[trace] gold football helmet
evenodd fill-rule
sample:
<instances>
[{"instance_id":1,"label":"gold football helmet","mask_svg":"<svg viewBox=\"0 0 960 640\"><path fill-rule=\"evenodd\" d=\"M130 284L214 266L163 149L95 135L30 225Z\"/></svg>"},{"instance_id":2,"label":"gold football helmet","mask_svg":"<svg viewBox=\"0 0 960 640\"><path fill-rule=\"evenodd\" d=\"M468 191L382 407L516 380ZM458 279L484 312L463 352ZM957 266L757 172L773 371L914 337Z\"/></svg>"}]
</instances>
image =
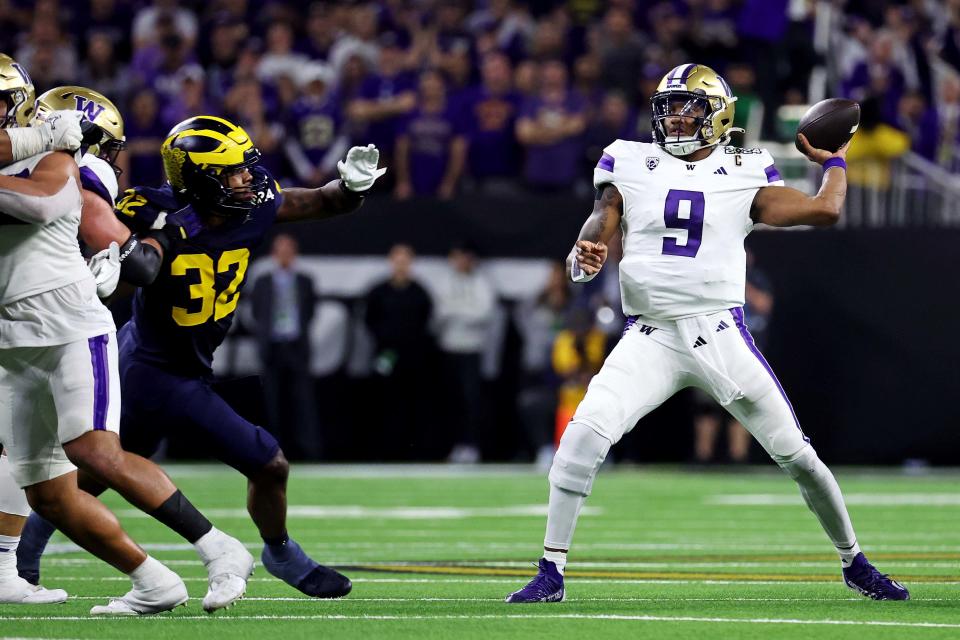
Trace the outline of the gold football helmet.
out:
<instances>
[{"instance_id":1,"label":"gold football helmet","mask_svg":"<svg viewBox=\"0 0 960 640\"><path fill-rule=\"evenodd\" d=\"M267 187L268 181L264 172L253 170L260 160L261 154L243 128L223 118L203 115L190 118L174 126L161 146L161 154L167 179L175 191L187 198L199 208L199 213L225 216L247 214L257 203L238 197L239 191L227 186L225 179L229 174L247 169L254 175L253 182L242 190L246 192L257 192Z\"/></svg>"},{"instance_id":2,"label":"gold football helmet","mask_svg":"<svg viewBox=\"0 0 960 640\"><path fill-rule=\"evenodd\" d=\"M107 161L119 176L119 170L115 164L117 156L125 146L124 124L120 112L112 102L100 93L84 87L76 86L62 86L51 89L40 96L36 102L36 111L34 118L41 120L52 111L61 110L74 110L83 113L86 120L95 125L101 133L100 141L89 146L88 152Z\"/></svg>"},{"instance_id":3,"label":"gold football helmet","mask_svg":"<svg viewBox=\"0 0 960 640\"><path fill-rule=\"evenodd\" d=\"M652 97L652 125L654 141L674 156L686 156L701 148L728 144L730 133L743 130L733 127L735 97L726 81L712 69L703 65L685 64L672 69L661 81L656 92ZM674 133L669 132L666 119L677 116L696 119L697 128L693 135L685 135L682 131Z\"/></svg>"},{"instance_id":4,"label":"gold football helmet","mask_svg":"<svg viewBox=\"0 0 960 640\"><path fill-rule=\"evenodd\" d=\"M33 114L34 108L35 90L32 81L24 68L8 55L0 53L0 99L6 102L7 110L5 116L0 117L0 128L6 128L16 126L28 126Z\"/></svg>"}]
</instances>

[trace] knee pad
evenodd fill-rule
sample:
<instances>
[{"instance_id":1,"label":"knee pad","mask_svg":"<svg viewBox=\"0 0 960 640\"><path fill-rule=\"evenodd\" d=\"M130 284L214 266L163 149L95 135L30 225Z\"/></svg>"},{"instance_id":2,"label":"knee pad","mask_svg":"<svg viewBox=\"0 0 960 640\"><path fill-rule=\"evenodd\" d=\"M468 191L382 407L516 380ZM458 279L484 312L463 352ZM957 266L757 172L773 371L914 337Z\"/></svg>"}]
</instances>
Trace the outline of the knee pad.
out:
<instances>
[{"instance_id":1,"label":"knee pad","mask_svg":"<svg viewBox=\"0 0 960 640\"><path fill-rule=\"evenodd\" d=\"M561 489L586 496L590 494L594 479L612 444L608 439L600 435L592 429L580 423L570 423L564 433L549 473L549 480L551 484Z\"/></svg>"},{"instance_id":2,"label":"knee pad","mask_svg":"<svg viewBox=\"0 0 960 640\"><path fill-rule=\"evenodd\" d=\"M797 452L789 456L773 456L774 461L795 480L799 481L816 473L818 467L822 464L812 446L806 445Z\"/></svg>"},{"instance_id":3,"label":"knee pad","mask_svg":"<svg viewBox=\"0 0 960 640\"><path fill-rule=\"evenodd\" d=\"M18 485L11 474L9 461L6 455L0 455L0 512L25 517L29 515L30 509L25 493Z\"/></svg>"}]
</instances>

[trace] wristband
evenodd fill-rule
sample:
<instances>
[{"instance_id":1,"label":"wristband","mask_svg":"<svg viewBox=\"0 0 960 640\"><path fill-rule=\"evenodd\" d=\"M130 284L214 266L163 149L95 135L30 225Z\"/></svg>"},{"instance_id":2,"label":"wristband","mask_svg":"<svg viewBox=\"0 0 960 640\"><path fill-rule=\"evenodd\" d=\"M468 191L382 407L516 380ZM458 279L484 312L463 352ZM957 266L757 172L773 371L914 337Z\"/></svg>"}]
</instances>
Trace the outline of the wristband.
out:
<instances>
[{"instance_id":1,"label":"wristband","mask_svg":"<svg viewBox=\"0 0 960 640\"><path fill-rule=\"evenodd\" d=\"M5 130L11 142L12 161L16 162L48 150L48 142L45 138L43 129L40 127L14 127Z\"/></svg>"},{"instance_id":2,"label":"wristband","mask_svg":"<svg viewBox=\"0 0 960 640\"><path fill-rule=\"evenodd\" d=\"M825 161L822 166L824 171L834 167L838 167L846 170L847 166L845 160L839 157L832 157Z\"/></svg>"}]
</instances>

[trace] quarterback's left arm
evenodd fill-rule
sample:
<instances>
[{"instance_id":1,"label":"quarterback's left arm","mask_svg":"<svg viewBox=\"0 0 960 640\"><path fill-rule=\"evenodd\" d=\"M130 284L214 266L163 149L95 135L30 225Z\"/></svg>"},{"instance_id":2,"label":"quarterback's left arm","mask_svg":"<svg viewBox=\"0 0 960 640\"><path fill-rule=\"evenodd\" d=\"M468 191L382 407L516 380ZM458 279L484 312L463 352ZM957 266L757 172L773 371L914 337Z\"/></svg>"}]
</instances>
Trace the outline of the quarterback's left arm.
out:
<instances>
[{"instance_id":1,"label":"quarterback's left arm","mask_svg":"<svg viewBox=\"0 0 960 640\"><path fill-rule=\"evenodd\" d=\"M386 168L378 169L379 152L373 144L366 147L354 147L349 150L344 161L340 161L337 165L341 178L316 189L288 188L283 191L283 201L277 213L277 222L285 222L324 219L350 213L357 210L362 204L366 193L378 178L386 172Z\"/></svg>"},{"instance_id":2,"label":"quarterback's left arm","mask_svg":"<svg viewBox=\"0 0 960 640\"><path fill-rule=\"evenodd\" d=\"M847 188L845 166L846 144L834 153L825 150L812 148L804 136L800 134L804 154L812 161L825 166L823 181L817 194L813 197L790 187L764 187L759 190L753 200L751 211L751 217L754 222L779 227L785 227L801 225L824 226L831 226L839 220L844 202Z\"/></svg>"}]
</instances>

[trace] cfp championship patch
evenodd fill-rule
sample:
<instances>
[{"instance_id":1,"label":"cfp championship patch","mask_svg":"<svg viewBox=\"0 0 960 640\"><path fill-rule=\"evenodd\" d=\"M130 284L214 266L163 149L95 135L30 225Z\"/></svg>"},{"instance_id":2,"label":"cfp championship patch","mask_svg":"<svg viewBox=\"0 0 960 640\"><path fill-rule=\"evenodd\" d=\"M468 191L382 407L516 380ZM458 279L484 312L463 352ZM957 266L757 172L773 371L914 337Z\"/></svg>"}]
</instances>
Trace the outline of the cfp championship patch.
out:
<instances>
[{"instance_id":1,"label":"cfp championship patch","mask_svg":"<svg viewBox=\"0 0 960 640\"><path fill-rule=\"evenodd\" d=\"M652 171L658 167L659 161L659 157L645 157L645 163L648 170Z\"/></svg>"}]
</instances>

